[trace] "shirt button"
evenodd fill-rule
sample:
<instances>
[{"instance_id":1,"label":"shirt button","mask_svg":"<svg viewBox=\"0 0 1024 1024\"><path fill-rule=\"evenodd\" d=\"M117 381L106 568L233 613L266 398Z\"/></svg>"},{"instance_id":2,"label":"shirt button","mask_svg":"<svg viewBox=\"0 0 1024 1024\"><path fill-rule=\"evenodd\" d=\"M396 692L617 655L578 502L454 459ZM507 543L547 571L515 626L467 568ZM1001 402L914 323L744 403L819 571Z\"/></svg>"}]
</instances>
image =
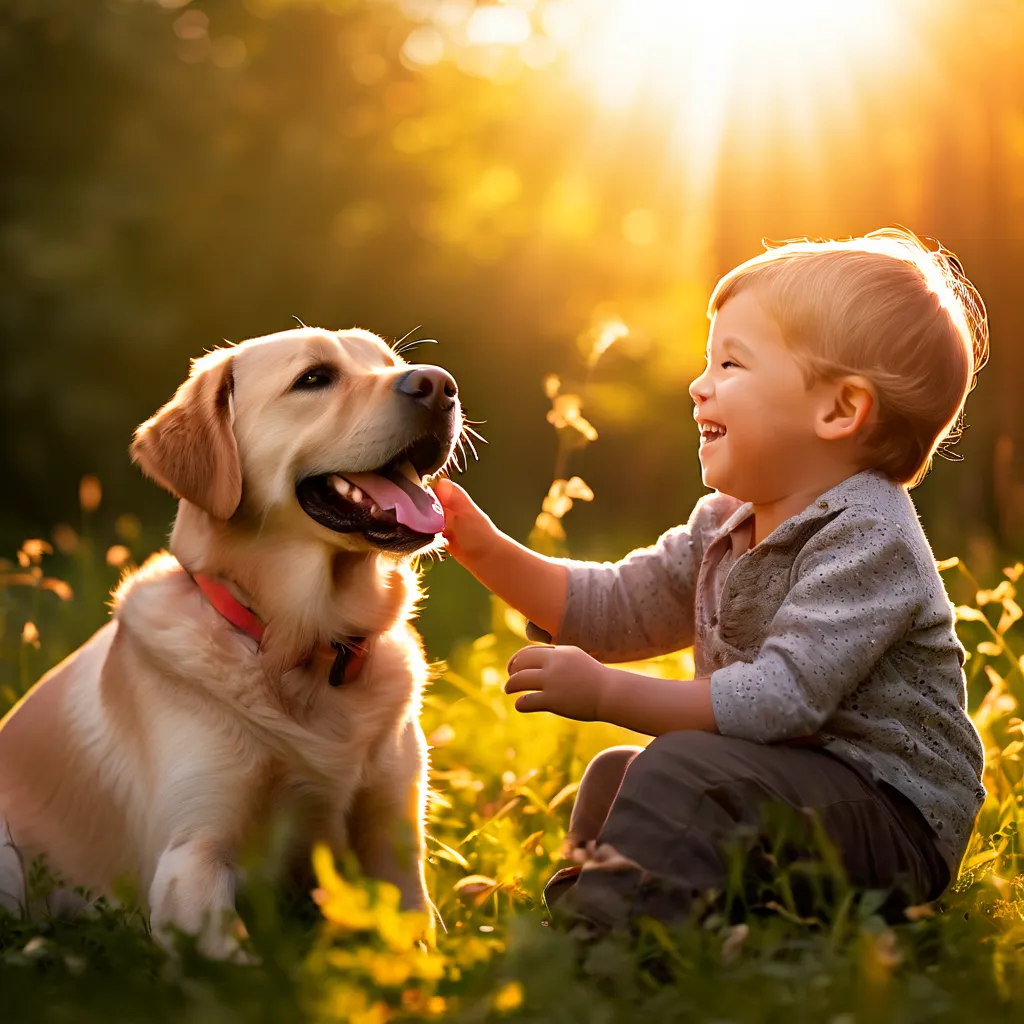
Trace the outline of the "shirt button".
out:
<instances>
[{"instance_id":1,"label":"shirt button","mask_svg":"<svg viewBox=\"0 0 1024 1024\"><path fill-rule=\"evenodd\" d=\"M817 502L818 508L822 510L827 511L829 506L827 502L822 500Z\"/></svg>"}]
</instances>

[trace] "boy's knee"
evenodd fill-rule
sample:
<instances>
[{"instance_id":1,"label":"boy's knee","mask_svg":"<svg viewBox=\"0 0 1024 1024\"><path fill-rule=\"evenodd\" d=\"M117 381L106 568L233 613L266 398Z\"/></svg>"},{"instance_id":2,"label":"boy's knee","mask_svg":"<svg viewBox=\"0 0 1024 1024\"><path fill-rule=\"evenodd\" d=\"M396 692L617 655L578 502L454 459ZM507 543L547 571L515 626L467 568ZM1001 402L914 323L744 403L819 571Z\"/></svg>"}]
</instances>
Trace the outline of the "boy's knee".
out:
<instances>
[{"instance_id":1,"label":"boy's knee","mask_svg":"<svg viewBox=\"0 0 1024 1024\"><path fill-rule=\"evenodd\" d=\"M592 758L585 771L583 784L590 781L614 780L617 787L630 763L645 748L624 745L605 749Z\"/></svg>"},{"instance_id":2,"label":"boy's knee","mask_svg":"<svg viewBox=\"0 0 1024 1024\"><path fill-rule=\"evenodd\" d=\"M717 743L721 738L702 731L678 731L658 736L629 762L611 814L620 825L627 820L632 821L638 816L651 816L660 820L680 814L688 821L704 792L721 781L721 769L717 766Z\"/></svg>"},{"instance_id":3,"label":"boy's knee","mask_svg":"<svg viewBox=\"0 0 1024 1024\"><path fill-rule=\"evenodd\" d=\"M643 748L633 746L620 746L604 750L591 760L580 782L566 839L571 846L583 845L596 838L602 827L621 785L629 764Z\"/></svg>"}]
</instances>

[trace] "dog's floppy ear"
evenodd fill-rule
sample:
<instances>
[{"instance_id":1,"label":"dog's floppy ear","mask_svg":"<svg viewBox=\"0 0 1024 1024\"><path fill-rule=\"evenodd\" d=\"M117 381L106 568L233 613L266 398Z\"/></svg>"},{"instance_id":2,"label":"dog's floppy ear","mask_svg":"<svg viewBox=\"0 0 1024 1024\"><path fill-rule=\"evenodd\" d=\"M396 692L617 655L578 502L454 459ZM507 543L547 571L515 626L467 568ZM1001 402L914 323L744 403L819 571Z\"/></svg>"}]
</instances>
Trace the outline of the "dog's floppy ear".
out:
<instances>
[{"instance_id":1,"label":"dog's floppy ear","mask_svg":"<svg viewBox=\"0 0 1024 1024\"><path fill-rule=\"evenodd\" d=\"M236 442L232 429L232 358L229 350L218 350L194 362L189 378L179 387L173 398L152 417L137 428L130 454L145 474L176 496L197 505L215 518L227 520L234 514L241 500L242 486L241 469Z\"/></svg>"}]
</instances>

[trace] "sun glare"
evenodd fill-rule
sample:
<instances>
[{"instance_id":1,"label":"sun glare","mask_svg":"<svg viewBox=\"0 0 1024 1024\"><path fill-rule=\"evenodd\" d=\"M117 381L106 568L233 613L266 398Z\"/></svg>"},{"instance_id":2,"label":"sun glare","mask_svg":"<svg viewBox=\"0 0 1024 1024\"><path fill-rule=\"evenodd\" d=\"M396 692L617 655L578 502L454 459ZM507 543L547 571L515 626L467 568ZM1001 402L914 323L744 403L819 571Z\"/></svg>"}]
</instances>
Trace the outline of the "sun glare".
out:
<instances>
[{"instance_id":1,"label":"sun glare","mask_svg":"<svg viewBox=\"0 0 1024 1024\"><path fill-rule=\"evenodd\" d=\"M663 120L685 168L685 185L696 205L701 205L715 182L725 132L731 127L753 142L763 145L766 135L778 135L787 148L811 162L825 132L840 131L858 116L863 99L881 94L907 77L923 72L923 34L932 4L918 0L635 0L573 0L568 5L575 17L573 38L565 40L570 69L609 114L653 116Z\"/></svg>"},{"instance_id":2,"label":"sun glare","mask_svg":"<svg viewBox=\"0 0 1024 1024\"><path fill-rule=\"evenodd\" d=\"M420 25L406 39L401 58L412 68L428 67L449 58L466 74L513 82L524 69L557 67L606 115L599 118L593 150L604 153L617 125L651 124L664 133L674 181L687 195L685 247L695 248L709 233L701 220L719 176L725 139L738 143L745 174L755 174L761 157L781 151L806 175L814 173L830 138L849 132L868 111L886 106L891 91L928 85L931 24L953 0L501 0L475 3L471 0L400 0L404 10ZM625 216L623 235L636 245L649 245L657 236L658 224L649 211L640 208Z\"/></svg>"},{"instance_id":3,"label":"sun glare","mask_svg":"<svg viewBox=\"0 0 1024 1024\"><path fill-rule=\"evenodd\" d=\"M719 131L725 114L767 110L795 121L828 104L833 115L843 116L859 94L879 89L919 67L927 20L949 0L502 0L479 4L468 0L399 0L404 10L422 24L407 39L401 56L412 67L430 66L451 55L462 70L499 80L515 65L504 58L516 55L522 66L541 67L562 56L569 70L607 111L631 112L638 108L667 113L707 138Z\"/></svg>"},{"instance_id":4,"label":"sun glare","mask_svg":"<svg viewBox=\"0 0 1024 1024\"><path fill-rule=\"evenodd\" d=\"M688 108L720 105L729 97L833 86L852 78L885 74L912 46L915 12L924 7L918 0L623 0L586 0L580 11L581 36L576 40L572 62L591 82L597 98L609 108L629 107L641 97Z\"/></svg>"}]
</instances>

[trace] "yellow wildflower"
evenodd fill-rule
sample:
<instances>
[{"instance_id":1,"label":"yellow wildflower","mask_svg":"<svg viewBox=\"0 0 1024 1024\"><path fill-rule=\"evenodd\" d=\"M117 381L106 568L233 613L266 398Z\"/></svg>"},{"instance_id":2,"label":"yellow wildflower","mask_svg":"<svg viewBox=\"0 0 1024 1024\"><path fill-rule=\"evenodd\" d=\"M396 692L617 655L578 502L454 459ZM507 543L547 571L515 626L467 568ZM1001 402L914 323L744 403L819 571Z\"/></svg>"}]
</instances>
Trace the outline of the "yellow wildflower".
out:
<instances>
[{"instance_id":1,"label":"yellow wildflower","mask_svg":"<svg viewBox=\"0 0 1024 1024\"><path fill-rule=\"evenodd\" d=\"M517 980L508 983L498 990L493 997L492 1004L494 1009L500 1012L508 1012L517 1008L522 1004L523 998L522 986Z\"/></svg>"}]
</instances>

